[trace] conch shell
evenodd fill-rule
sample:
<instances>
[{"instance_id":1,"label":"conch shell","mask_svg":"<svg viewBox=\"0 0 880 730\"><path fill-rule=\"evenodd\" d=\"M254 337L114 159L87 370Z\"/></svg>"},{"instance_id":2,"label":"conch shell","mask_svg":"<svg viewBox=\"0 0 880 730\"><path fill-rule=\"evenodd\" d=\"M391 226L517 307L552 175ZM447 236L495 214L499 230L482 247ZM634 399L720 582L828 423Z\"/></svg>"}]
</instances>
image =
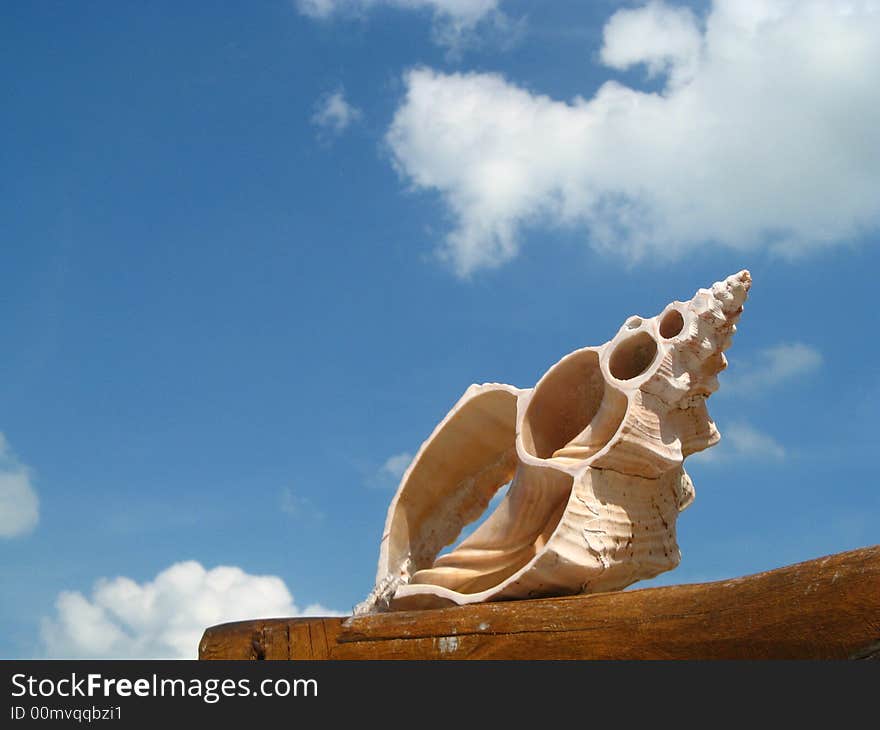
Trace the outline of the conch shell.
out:
<instances>
[{"instance_id":1,"label":"conch shell","mask_svg":"<svg viewBox=\"0 0 880 730\"><path fill-rule=\"evenodd\" d=\"M676 567L682 558L676 540L676 518L694 499L693 484L681 465L687 456L716 444L721 437L706 409L706 398L718 388L717 374L727 366L725 355L751 284L749 272L744 270L698 292L687 302L673 301L655 318L630 317L607 344L575 350L554 364L531 390L495 383L471 386L423 444L404 475L390 506L382 540L375 588L354 613L433 608L481 602L617 590ZM493 514L453 551L437 556L457 539L463 527L481 516L498 489L510 481L509 490Z\"/></svg>"}]
</instances>

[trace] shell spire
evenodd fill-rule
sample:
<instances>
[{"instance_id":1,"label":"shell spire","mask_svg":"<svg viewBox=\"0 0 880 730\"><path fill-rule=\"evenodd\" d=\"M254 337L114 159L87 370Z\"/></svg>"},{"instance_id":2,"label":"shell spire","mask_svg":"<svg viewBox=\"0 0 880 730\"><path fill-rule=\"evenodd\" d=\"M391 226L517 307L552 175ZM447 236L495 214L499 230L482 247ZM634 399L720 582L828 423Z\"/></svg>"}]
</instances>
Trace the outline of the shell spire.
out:
<instances>
[{"instance_id":1,"label":"shell spire","mask_svg":"<svg viewBox=\"0 0 880 730\"><path fill-rule=\"evenodd\" d=\"M749 270L743 270L728 277L724 280L713 284L711 291L714 297L720 302L724 315L729 318L738 317L742 310L743 304L751 287L752 280Z\"/></svg>"}]
</instances>

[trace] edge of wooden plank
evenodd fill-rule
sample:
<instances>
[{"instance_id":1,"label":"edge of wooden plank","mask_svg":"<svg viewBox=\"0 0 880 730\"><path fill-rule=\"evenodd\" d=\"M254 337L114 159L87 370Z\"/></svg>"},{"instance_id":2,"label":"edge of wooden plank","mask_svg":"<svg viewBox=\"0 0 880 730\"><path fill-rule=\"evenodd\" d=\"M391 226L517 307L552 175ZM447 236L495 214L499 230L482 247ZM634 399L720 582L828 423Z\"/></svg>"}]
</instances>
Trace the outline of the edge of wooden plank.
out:
<instances>
[{"instance_id":1,"label":"edge of wooden plank","mask_svg":"<svg viewBox=\"0 0 880 730\"><path fill-rule=\"evenodd\" d=\"M439 659L486 658L497 659L732 658L867 658L880 657L880 545L827 556L753 575L721 581L596 594L341 618L269 619L224 624L207 629L200 643L200 659Z\"/></svg>"}]
</instances>

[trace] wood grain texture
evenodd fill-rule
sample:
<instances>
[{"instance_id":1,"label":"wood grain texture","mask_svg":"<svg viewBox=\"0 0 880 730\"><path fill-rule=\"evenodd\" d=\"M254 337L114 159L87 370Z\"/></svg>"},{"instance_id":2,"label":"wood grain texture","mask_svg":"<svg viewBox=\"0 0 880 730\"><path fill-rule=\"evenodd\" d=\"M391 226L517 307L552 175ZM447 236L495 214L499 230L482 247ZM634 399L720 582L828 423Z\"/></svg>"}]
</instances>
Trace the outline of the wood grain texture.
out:
<instances>
[{"instance_id":1,"label":"wood grain texture","mask_svg":"<svg viewBox=\"0 0 880 730\"><path fill-rule=\"evenodd\" d=\"M880 545L834 555L746 577L717 582L548 599L480 604L435 610L388 613L349 618L302 618L257 620L225 624L207 629L198 648L200 659L370 660L377 659L830 659L880 658Z\"/></svg>"}]
</instances>

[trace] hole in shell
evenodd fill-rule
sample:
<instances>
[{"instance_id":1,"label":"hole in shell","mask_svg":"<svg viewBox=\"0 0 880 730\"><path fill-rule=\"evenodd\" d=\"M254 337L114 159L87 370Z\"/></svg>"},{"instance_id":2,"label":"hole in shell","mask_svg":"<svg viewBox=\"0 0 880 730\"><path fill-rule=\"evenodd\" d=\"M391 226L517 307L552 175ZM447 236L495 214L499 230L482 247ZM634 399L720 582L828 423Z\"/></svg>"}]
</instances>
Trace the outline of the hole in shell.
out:
<instances>
[{"instance_id":1,"label":"hole in shell","mask_svg":"<svg viewBox=\"0 0 880 730\"><path fill-rule=\"evenodd\" d=\"M498 585L525 566L539 553L558 527L573 486L573 477L565 473L532 466L528 474L513 483L497 507L479 527L450 552L439 555L431 568L416 572L409 583L438 585L465 594L477 593Z\"/></svg>"},{"instance_id":2,"label":"hole in shell","mask_svg":"<svg viewBox=\"0 0 880 730\"><path fill-rule=\"evenodd\" d=\"M478 518L463 527L456 540L450 545L441 551L438 557L446 555L458 548L460 544L473 534L490 516L497 508L503 498L507 495L510 485L510 481L501 486L492 498L486 508Z\"/></svg>"},{"instance_id":3,"label":"hole in shell","mask_svg":"<svg viewBox=\"0 0 880 730\"><path fill-rule=\"evenodd\" d=\"M637 329L642 324L643 320L637 316L633 316L628 319L625 324L628 329Z\"/></svg>"},{"instance_id":4,"label":"hole in shell","mask_svg":"<svg viewBox=\"0 0 880 730\"><path fill-rule=\"evenodd\" d=\"M441 549L456 540L463 526L479 518L495 492L512 478L517 464L515 447L516 395L505 390L489 390L467 401L432 439L428 448L417 456L410 473L399 493L397 507L388 537L388 564L390 569L410 565L416 570L430 567Z\"/></svg>"},{"instance_id":5,"label":"hole in shell","mask_svg":"<svg viewBox=\"0 0 880 730\"><path fill-rule=\"evenodd\" d=\"M672 309L665 314L661 320L659 327L660 335L664 338L671 338L677 336L682 330L684 326L684 319L681 313L676 309Z\"/></svg>"},{"instance_id":6,"label":"hole in shell","mask_svg":"<svg viewBox=\"0 0 880 730\"><path fill-rule=\"evenodd\" d=\"M657 344L651 335L644 331L636 334L618 344L612 353L609 362L609 369L612 376L619 380L630 380L645 372L653 361L657 353Z\"/></svg>"},{"instance_id":7,"label":"hole in shell","mask_svg":"<svg viewBox=\"0 0 880 730\"><path fill-rule=\"evenodd\" d=\"M623 417L626 407L626 398L620 391L606 383L600 368L598 354L591 350L582 350L571 354L551 369L537 385L523 420L522 435L523 445L529 453L543 459L559 456L582 459L587 458L602 448L616 431Z\"/></svg>"}]
</instances>

